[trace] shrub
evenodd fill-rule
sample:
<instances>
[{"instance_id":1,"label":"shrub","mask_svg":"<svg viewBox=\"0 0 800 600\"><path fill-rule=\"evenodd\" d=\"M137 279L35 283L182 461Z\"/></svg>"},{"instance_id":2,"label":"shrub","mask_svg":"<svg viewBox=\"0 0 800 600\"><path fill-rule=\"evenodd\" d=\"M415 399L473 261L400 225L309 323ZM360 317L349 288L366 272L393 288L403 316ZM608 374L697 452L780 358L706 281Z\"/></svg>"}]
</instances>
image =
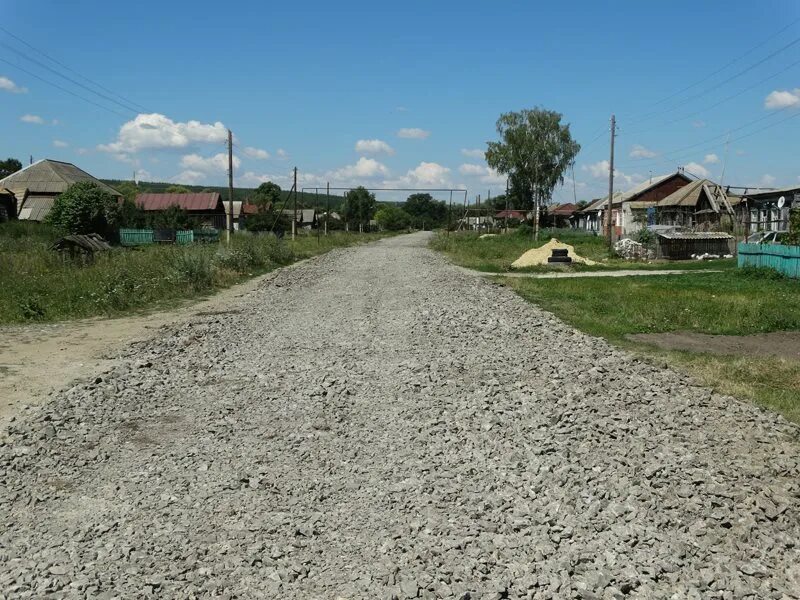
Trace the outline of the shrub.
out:
<instances>
[{"instance_id":1,"label":"shrub","mask_svg":"<svg viewBox=\"0 0 800 600\"><path fill-rule=\"evenodd\" d=\"M198 252L194 249L189 248L180 252L176 253L172 260L172 269L177 279L190 285L194 290L198 291L210 288L212 285L214 275L212 262L209 254L204 252Z\"/></svg>"},{"instance_id":2,"label":"shrub","mask_svg":"<svg viewBox=\"0 0 800 600\"><path fill-rule=\"evenodd\" d=\"M524 236L531 236L533 228L527 223L523 223L513 232L517 235Z\"/></svg>"},{"instance_id":3,"label":"shrub","mask_svg":"<svg viewBox=\"0 0 800 600\"><path fill-rule=\"evenodd\" d=\"M73 184L57 197L50 212L46 218L46 222L72 234L98 233L104 236L108 236L117 224L119 213L119 207L116 198L93 182L85 181Z\"/></svg>"},{"instance_id":4,"label":"shrub","mask_svg":"<svg viewBox=\"0 0 800 600\"><path fill-rule=\"evenodd\" d=\"M789 233L782 243L789 245L800 245L800 208L796 208L790 211L789 224Z\"/></svg>"},{"instance_id":5,"label":"shrub","mask_svg":"<svg viewBox=\"0 0 800 600\"><path fill-rule=\"evenodd\" d=\"M748 265L737 270L737 275L744 278L751 279L755 279L772 281L785 279L788 277L776 269L769 267L759 267Z\"/></svg>"},{"instance_id":6,"label":"shrub","mask_svg":"<svg viewBox=\"0 0 800 600\"><path fill-rule=\"evenodd\" d=\"M402 209L391 205L384 205L375 214L375 219L382 228L389 231L399 231L407 228L411 221L410 215ZM433 225L429 221L426 225Z\"/></svg>"}]
</instances>

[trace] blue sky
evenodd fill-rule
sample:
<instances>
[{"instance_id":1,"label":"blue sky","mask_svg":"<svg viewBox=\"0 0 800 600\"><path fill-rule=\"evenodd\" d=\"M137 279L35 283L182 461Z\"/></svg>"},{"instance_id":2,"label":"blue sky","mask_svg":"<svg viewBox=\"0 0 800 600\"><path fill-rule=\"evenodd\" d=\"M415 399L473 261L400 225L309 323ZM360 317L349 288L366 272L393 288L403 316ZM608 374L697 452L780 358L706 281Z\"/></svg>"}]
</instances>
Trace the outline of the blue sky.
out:
<instances>
[{"instance_id":1,"label":"blue sky","mask_svg":"<svg viewBox=\"0 0 800 600\"><path fill-rule=\"evenodd\" d=\"M800 181L797 147L800 117L800 4L791 1L554 3L505 2L301 3L253 2L38 2L0 1L3 16L0 34L0 155L68 160L99 177L130 178L135 169L140 179L205 184L225 184L225 128L234 130L236 156L235 185L252 187L269 178L288 188L291 167L299 167L301 185L467 187L470 195L502 192L504 178L488 169L480 153L495 136L494 122L502 112L540 106L560 112L583 148L575 164L575 191L579 200L600 196L607 190L608 120L612 111L618 116L617 187L623 189L646 178L682 167L718 180L725 164L725 184L787 186ZM572 178L554 196L554 202L573 200ZM60 77L53 70L87 86L99 95Z\"/></svg>"}]
</instances>

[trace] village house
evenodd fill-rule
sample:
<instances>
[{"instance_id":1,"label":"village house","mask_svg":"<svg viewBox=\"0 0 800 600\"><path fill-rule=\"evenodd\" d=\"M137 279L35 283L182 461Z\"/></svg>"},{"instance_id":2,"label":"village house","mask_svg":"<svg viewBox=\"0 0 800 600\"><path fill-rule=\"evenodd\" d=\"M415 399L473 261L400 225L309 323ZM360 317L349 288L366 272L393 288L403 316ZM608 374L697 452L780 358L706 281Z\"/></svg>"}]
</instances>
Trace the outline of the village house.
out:
<instances>
[{"instance_id":1,"label":"village house","mask_svg":"<svg viewBox=\"0 0 800 600\"><path fill-rule=\"evenodd\" d=\"M653 224L680 227L700 231L731 230L735 218L734 207L742 200L737 196L729 195L723 187L716 183L707 179L699 179L690 183L657 202L653 207L647 207L653 217Z\"/></svg>"},{"instance_id":2,"label":"village house","mask_svg":"<svg viewBox=\"0 0 800 600\"><path fill-rule=\"evenodd\" d=\"M498 212L494 215L495 220L508 219L516 219L520 221L523 221L528 218L528 214L525 211L521 210L506 209Z\"/></svg>"},{"instance_id":3,"label":"village house","mask_svg":"<svg viewBox=\"0 0 800 600\"><path fill-rule=\"evenodd\" d=\"M13 194L16 200L17 217L21 220L43 221L50 212L57 197L68 188L75 183L86 181L92 182L119 200L123 199L122 195L117 191L76 166L70 163L48 159L42 159L0 180L0 188L6 188Z\"/></svg>"},{"instance_id":4,"label":"village house","mask_svg":"<svg viewBox=\"0 0 800 600\"><path fill-rule=\"evenodd\" d=\"M669 174L653 177L626 191L615 193L612 200L612 212L611 217L614 236L618 238L623 236L632 234L648 224L647 209L653 207L659 201L692 182L691 178L681 171ZM584 224L585 229L606 233L606 220L605 211L607 210L608 196L594 201L581 212L580 222Z\"/></svg>"},{"instance_id":5,"label":"village house","mask_svg":"<svg viewBox=\"0 0 800 600\"><path fill-rule=\"evenodd\" d=\"M165 211L172 206L177 206L186 212L190 218L197 223L198 228L207 227L218 229L225 229L227 225L227 214L221 196L218 192L203 192L199 193L143 193L136 196L135 203L147 213L151 214Z\"/></svg>"},{"instance_id":6,"label":"village house","mask_svg":"<svg viewBox=\"0 0 800 600\"><path fill-rule=\"evenodd\" d=\"M577 206L572 202L548 207L547 212L547 220L552 227L559 228L575 228L577 225L577 220L575 214L577 210Z\"/></svg>"},{"instance_id":7,"label":"village house","mask_svg":"<svg viewBox=\"0 0 800 600\"><path fill-rule=\"evenodd\" d=\"M800 209L800 186L765 191L758 191L751 193L744 191L741 209L742 213L741 222L747 225L749 232L764 231L785 231L789 229L789 214L791 209Z\"/></svg>"}]
</instances>

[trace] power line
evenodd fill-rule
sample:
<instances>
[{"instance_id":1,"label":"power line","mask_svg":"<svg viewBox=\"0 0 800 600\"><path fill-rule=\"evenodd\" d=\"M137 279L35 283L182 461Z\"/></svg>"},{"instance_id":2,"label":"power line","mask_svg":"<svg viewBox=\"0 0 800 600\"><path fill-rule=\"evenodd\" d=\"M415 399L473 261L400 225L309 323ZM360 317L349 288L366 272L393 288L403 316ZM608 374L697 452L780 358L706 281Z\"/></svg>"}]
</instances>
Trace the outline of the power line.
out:
<instances>
[{"instance_id":1,"label":"power line","mask_svg":"<svg viewBox=\"0 0 800 600\"><path fill-rule=\"evenodd\" d=\"M651 104L651 107L660 105L686 92L711 79L731 66L765 45L777 36L790 28L800 22L800 17L786 25L776 32L771 34L761 42L752 47L747 51L701 79Z\"/></svg>"},{"instance_id":2,"label":"power line","mask_svg":"<svg viewBox=\"0 0 800 600\"><path fill-rule=\"evenodd\" d=\"M32 72L3 58L0 58L1 61L37 79L86 102L105 110L127 119L129 115L125 114L106 106L100 104L82 96L60 85L47 80Z\"/></svg>"},{"instance_id":3,"label":"power line","mask_svg":"<svg viewBox=\"0 0 800 600\"><path fill-rule=\"evenodd\" d=\"M146 112L152 112L144 107L118 94L76 71L43 51L33 46L29 43L1 26L0 30L24 45L66 70L70 72L100 89L116 97L130 105L136 107L140 110Z\"/></svg>"},{"instance_id":4,"label":"power line","mask_svg":"<svg viewBox=\"0 0 800 600\"><path fill-rule=\"evenodd\" d=\"M778 54L799 43L800 43L800 36L765 57L742 70L715 84L699 93L684 99L671 107L663 110L653 111L629 122L629 124L634 124L642 122L656 115L670 112L680 107L713 91L759 66L772 58Z\"/></svg>"}]
</instances>

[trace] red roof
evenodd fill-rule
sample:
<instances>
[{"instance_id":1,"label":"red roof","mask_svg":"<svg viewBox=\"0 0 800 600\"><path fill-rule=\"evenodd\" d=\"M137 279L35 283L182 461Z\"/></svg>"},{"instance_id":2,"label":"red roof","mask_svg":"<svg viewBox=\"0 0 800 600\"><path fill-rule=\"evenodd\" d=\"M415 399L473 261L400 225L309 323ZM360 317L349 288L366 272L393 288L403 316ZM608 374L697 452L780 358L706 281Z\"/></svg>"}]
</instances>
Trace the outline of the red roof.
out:
<instances>
[{"instance_id":1,"label":"red roof","mask_svg":"<svg viewBox=\"0 0 800 600\"><path fill-rule=\"evenodd\" d=\"M241 214L250 215L259 214L259 208L256 204L244 203L241 209Z\"/></svg>"},{"instance_id":2,"label":"red roof","mask_svg":"<svg viewBox=\"0 0 800 600\"><path fill-rule=\"evenodd\" d=\"M495 218L511 218L523 220L526 218L526 212L519 210L510 210L503 210L499 212L495 216Z\"/></svg>"},{"instance_id":3,"label":"red roof","mask_svg":"<svg viewBox=\"0 0 800 600\"><path fill-rule=\"evenodd\" d=\"M570 203L560 205L551 207L549 208L549 214L554 215L558 215L569 216L573 214L577 209L577 205Z\"/></svg>"},{"instance_id":4,"label":"red roof","mask_svg":"<svg viewBox=\"0 0 800 600\"><path fill-rule=\"evenodd\" d=\"M224 212L221 203L221 198L219 192L212 192L208 193L146 193L137 195L135 203L146 211L158 211L165 210L171 206L176 205L187 211L201 211L210 212L220 210Z\"/></svg>"}]
</instances>

